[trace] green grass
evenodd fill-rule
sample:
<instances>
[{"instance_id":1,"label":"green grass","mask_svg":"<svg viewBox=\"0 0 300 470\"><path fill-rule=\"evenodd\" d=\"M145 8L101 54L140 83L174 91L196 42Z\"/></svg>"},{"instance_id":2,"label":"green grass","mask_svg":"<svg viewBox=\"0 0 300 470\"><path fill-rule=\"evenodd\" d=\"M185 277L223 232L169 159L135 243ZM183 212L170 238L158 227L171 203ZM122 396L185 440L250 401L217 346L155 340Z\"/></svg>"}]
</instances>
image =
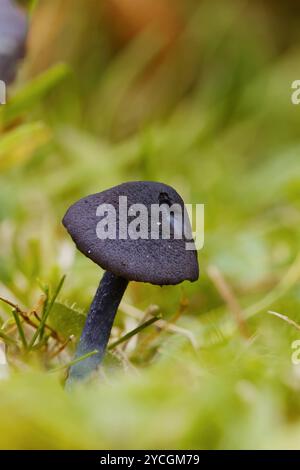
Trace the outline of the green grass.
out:
<instances>
[{"instance_id":1,"label":"green grass","mask_svg":"<svg viewBox=\"0 0 300 470\"><path fill-rule=\"evenodd\" d=\"M300 433L300 365L292 365L292 342L300 338L299 332L290 324L267 313L270 309L300 323L300 133L300 107L291 105L291 82L300 77L299 45L296 30L290 34L290 42L283 46L284 32L275 27L271 12L242 2L204 2L199 9L191 0L187 9L188 26L174 52L154 68L153 61L158 45L144 34L116 52L112 47L102 19L97 20L81 0L65 22L63 40L48 44L49 64L43 71L31 50L6 105L0 111L0 295L14 306L0 303L1 336L6 344L10 378L0 381L0 448L84 449L89 448L298 448ZM162 288L132 283L121 306L110 343L117 345L107 356L103 370L88 384L66 394L63 388L66 366L71 361L87 310L103 272L76 251L60 222L69 205L83 196L129 180L159 180L174 186L188 203L205 203L205 247L199 254L201 277L197 283ZM160 313L163 317L143 328L138 327ZM124 335L130 342L117 343ZM38 4L32 16L40 14ZM57 2L44 2L55 8Z\"/></svg>"}]
</instances>

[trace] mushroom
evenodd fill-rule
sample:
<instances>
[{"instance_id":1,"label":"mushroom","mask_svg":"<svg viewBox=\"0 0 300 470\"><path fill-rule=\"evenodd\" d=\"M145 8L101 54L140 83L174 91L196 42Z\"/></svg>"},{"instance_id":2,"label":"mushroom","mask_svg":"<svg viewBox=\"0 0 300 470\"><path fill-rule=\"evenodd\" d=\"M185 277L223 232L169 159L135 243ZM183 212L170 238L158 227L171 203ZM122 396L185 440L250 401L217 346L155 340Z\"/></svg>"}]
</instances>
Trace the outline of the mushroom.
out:
<instances>
[{"instance_id":1,"label":"mushroom","mask_svg":"<svg viewBox=\"0 0 300 470\"><path fill-rule=\"evenodd\" d=\"M178 284L186 280L195 281L200 277L196 250L193 243L191 227L183 201L174 189L162 183L144 181L125 183L100 193L85 197L70 207L62 221L79 250L85 255L106 271L101 281L87 316L86 322L76 351L75 360L97 350L94 355L76 363L70 368L67 384L86 379L96 369L103 359L117 310L129 281L143 282L161 286ZM169 237L163 237L162 222L156 221L153 228L152 208L171 208L166 212L171 228ZM108 237L99 237L98 228L109 220L104 215L115 211L116 223ZM130 236L130 222L135 223L144 234L143 238ZM136 215L141 213L141 204L148 214L137 222ZM186 250L186 241L193 244L192 249ZM180 223L180 216L184 217L185 223ZM124 223L128 224L124 230Z\"/></svg>"},{"instance_id":2,"label":"mushroom","mask_svg":"<svg viewBox=\"0 0 300 470\"><path fill-rule=\"evenodd\" d=\"M10 84L14 80L16 73L17 63L25 56L25 48L28 26L27 18L25 12L11 0L1 0L0 3L0 80L4 81L6 84Z\"/></svg>"}]
</instances>

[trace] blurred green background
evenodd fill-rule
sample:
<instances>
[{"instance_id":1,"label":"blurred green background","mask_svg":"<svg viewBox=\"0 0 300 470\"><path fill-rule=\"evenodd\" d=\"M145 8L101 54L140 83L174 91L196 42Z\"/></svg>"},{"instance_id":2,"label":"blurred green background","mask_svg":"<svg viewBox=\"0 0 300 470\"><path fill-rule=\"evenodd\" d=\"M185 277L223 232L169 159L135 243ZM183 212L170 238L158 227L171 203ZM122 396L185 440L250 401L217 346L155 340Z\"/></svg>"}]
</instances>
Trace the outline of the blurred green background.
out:
<instances>
[{"instance_id":1,"label":"blurred green background","mask_svg":"<svg viewBox=\"0 0 300 470\"><path fill-rule=\"evenodd\" d=\"M43 0L36 2L23 2L32 12L27 55L14 86L9 90L8 104L0 108L0 296L18 305L23 312L39 312L49 289L52 294L63 273L68 276L48 318L49 326L66 341L72 336L65 349L54 356L51 342L27 354L22 350L10 308L2 302L0 307L1 329L18 343L6 341L5 350L9 366L8 377L0 381L0 448L43 449L162 448L300 448L300 365L292 364L292 342L300 338L300 332L292 325L267 313L270 309L300 323L300 107L291 104L291 83L300 77L300 7L297 1L177 0ZM153 311L162 313L162 319L108 354L103 372L90 383L69 393L63 391L64 370L51 374L52 369L69 363L91 300L102 274L100 269L76 251L60 222L69 205L83 196L129 180L157 180L174 186L188 203L205 203L205 248L198 253L202 276L197 283L163 288L131 283L120 309L113 333L114 341L147 320ZM24 324L26 336L33 332Z\"/></svg>"}]
</instances>

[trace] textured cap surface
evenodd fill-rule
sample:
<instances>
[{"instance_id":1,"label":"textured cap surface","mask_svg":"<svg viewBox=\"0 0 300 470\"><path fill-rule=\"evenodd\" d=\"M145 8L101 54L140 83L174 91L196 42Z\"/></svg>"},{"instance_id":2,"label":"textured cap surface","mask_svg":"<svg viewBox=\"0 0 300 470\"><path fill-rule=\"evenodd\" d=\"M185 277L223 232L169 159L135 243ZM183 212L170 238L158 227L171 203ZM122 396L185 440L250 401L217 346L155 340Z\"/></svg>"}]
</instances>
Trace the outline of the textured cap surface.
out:
<instances>
[{"instance_id":1,"label":"textured cap surface","mask_svg":"<svg viewBox=\"0 0 300 470\"><path fill-rule=\"evenodd\" d=\"M177 284L185 280L196 281L199 275L196 249L186 250L186 241L193 243L189 219L185 216L186 224L181 225L178 221L183 219L183 214L187 215L181 198L174 189L164 184L153 182L130 182L115 187L106 191L83 198L72 206L67 212L64 218L63 223L80 251L104 269L112 272L116 275L131 280L159 285ZM152 224L154 219L151 215L151 208L155 207L177 207L173 214L171 210L171 228L177 227L182 237L174 236L175 231L171 229L171 238L165 240L162 236L162 222L156 223L158 229L157 239L153 239L153 228ZM98 224L108 220L107 214L97 208L108 205L116 211L116 239L100 239L97 230ZM143 204L147 209L148 216L141 219L139 228L144 230L144 234L148 232L148 239L133 239L128 236L130 225L141 214L133 204ZM127 228L124 238L124 217L124 211L119 210L120 195L127 198Z\"/></svg>"},{"instance_id":2,"label":"textured cap surface","mask_svg":"<svg viewBox=\"0 0 300 470\"><path fill-rule=\"evenodd\" d=\"M15 2L11 0L0 0L0 80L2 80L8 85L15 77L17 65L18 61L25 55L25 46L28 24L25 12L17 6Z\"/></svg>"}]
</instances>

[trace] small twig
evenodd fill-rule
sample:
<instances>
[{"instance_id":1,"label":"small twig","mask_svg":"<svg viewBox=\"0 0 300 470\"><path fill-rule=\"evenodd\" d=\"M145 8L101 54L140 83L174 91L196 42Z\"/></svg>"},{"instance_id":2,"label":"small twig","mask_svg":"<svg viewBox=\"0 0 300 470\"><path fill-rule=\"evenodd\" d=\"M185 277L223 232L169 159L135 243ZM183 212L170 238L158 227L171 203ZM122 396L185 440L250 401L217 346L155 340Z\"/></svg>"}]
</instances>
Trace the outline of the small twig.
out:
<instances>
[{"instance_id":1,"label":"small twig","mask_svg":"<svg viewBox=\"0 0 300 470\"><path fill-rule=\"evenodd\" d=\"M63 352L70 342L74 339L74 335L71 335L60 347L52 352L49 356L50 360L51 359L57 356L62 352Z\"/></svg>"},{"instance_id":2,"label":"small twig","mask_svg":"<svg viewBox=\"0 0 300 470\"><path fill-rule=\"evenodd\" d=\"M9 300L2 297L0 297L0 301L8 305L13 308L19 312L21 312L21 310L18 306L18 305Z\"/></svg>"},{"instance_id":3,"label":"small twig","mask_svg":"<svg viewBox=\"0 0 300 470\"><path fill-rule=\"evenodd\" d=\"M230 310L234 316L240 331L241 335L247 339L249 338L249 334L247 326L245 321L243 317L242 310L236 297L233 291L227 282L222 274L216 266L210 266L207 271L210 278L214 284L220 295L227 305Z\"/></svg>"},{"instance_id":4,"label":"small twig","mask_svg":"<svg viewBox=\"0 0 300 470\"><path fill-rule=\"evenodd\" d=\"M20 312L18 312L24 321L30 326L35 329L37 328L37 324L33 322L30 318L26 313L22 312L18 311Z\"/></svg>"},{"instance_id":5,"label":"small twig","mask_svg":"<svg viewBox=\"0 0 300 470\"><path fill-rule=\"evenodd\" d=\"M171 323L176 323L178 319L182 316L189 306L189 299L185 297L182 297L180 301L178 310L177 311L174 316L171 317L170 322Z\"/></svg>"},{"instance_id":6,"label":"small twig","mask_svg":"<svg viewBox=\"0 0 300 470\"><path fill-rule=\"evenodd\" d=\"M36 330L38 327L38 325L31 320L27 314L21 311L18 312L24 321L30 326ZM59 337L59 336L56 331L46 324L45 327L49 332L50 336L57 341L61 343L64 341ZM40 323L41 319L37 314L36 312L32 312L36 319L37 319Z\"/></svg>"},{"instance_id":7,"label":"small twig","mask_svg":"<svg viewBox=\"0 0 300 470\"><path fill-rule=\"evenodd\" d=\"M62 343L63 341L63 339L59 337L59 336L55 330L47 324L45 324L45 328L48 330L51 335L52 338L57 340L58 342ZM41 317L35 312L33 312L33 314L38 321L41 322ZM38 327L36 324L36 328Z\"/></svg>"},{"instance_id":8,"label":"small twig","mask_svg":"<svg viewBox=\"0 0 300 470\"><path fill-rule=\"evenodd\" d=\"M44 292L38 299L35 306L27 313L29 317L35 313L35 312L39 314L40 313L42 313L44 309L44 305L46 300L46 296Z\"/></svg>"},{"instance_id":9,"label":"small twig","mask_svg":"<svg viewBox=\"0 0 300 470\"><path fill-rule=\"evenodd\" d=\"M289 324L299 331L300 331L300 325L293 320L288 317L288 316L281 314L277 312L271 311L266 312L271 315L275 316L281 319Z\"/></svg>"},{"instance_id":10,"label":"small twig","mask_svg":"<svg viewBox=\"0 0 300 470\"><path fill-rule=\"evenodd\" d=\"M32 321L26 312L23 311L18 305L7 299L0 297L0 301L6 304L16 310L18 313L27 324L36 330L39 326L39 325ZM49 325L45 324L45 328L50 332L52 338L56 340L61 343L64 341L59 337L59 336L56 331L49 326ZM36 312L37 311L32 311L34 312L31 312L40 323L41 319Z\"/></svg>"}]
</instances>

